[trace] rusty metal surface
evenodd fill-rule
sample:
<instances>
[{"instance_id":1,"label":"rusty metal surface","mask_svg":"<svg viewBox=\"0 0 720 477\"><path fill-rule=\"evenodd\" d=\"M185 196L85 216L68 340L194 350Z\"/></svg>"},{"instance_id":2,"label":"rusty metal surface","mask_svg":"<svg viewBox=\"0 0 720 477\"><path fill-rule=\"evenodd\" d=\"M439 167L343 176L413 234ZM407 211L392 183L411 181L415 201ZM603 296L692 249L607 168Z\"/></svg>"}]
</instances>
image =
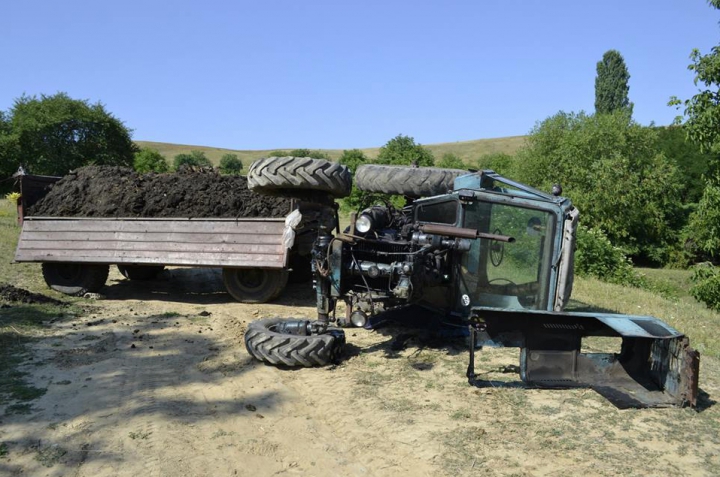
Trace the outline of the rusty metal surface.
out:
<instances>
[{"instance_id":1,"label":"rusty metal surface","mask_svg":"<svg viewBox=\"0 0 720 477\"><path fill-rule=\"evenodd\" d=\"M287 252L282 243L284 219L95 219L91 218L73 219L30 217L25 220L16 251L15 262L64 262L126 264L156 264L186 266L276 268L284 268Z\"/></svg>"},{"instance_id":2,"label":"rusty metal surface","mask_svg":"<svg viewBox=\"0 0 720 477\"><path fill-rule=\"evenodd\" d=\"M621 408L641 407L696 406L698 394L699 353L690 347L689 339L657 318L647 316L611 315L600 313L583 313L505 310L477 307L473 309L475 324L481 331L482 344L521 347L520 372L522 382L543 387L590 387ZM623 341L618 353L581 353L582 338L590 336L620 337Z\"/></svg>"}]
</instances>

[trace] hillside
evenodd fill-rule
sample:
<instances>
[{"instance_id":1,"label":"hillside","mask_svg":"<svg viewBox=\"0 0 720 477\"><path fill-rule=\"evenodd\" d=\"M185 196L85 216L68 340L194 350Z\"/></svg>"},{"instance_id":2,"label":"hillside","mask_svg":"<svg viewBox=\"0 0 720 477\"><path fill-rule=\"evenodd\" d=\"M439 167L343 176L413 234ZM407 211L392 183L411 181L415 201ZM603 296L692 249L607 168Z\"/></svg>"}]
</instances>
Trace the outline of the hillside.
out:
<instances>
[{"instance_id":1,"label":"hillside","mask_svg":"<svg viewBox=\"0 0 720 477\"><path fill-rule=\"evenodd\" d=\"M500 152L511 154L518 150L524 143L526 136L514 136L510 137L485 139L426 145L438 159L447 153L454 153L466 162L473 161L485 154ZM253 160L266 156L275 149L263 150L236 150L203 146L198 146L166 143L146 141L135 141L138 146L156 149L170 161L175 155L196 150L202 151L216 166L224 154L231 153L236 154L247 168ZM321 149L335 160L344 152L339 149ZM380 147L360 149L369 157L376 157ZM289 150L294 148L285 148Z\"/></svg>"}]
</instances>

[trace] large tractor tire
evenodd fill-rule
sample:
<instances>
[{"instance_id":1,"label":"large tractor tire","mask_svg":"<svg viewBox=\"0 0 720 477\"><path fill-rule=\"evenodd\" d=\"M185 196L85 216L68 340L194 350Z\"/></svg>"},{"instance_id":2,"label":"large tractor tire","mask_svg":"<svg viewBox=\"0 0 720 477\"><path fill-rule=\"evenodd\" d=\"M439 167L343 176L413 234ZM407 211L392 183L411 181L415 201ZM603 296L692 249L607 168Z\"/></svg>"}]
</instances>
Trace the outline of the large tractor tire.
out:
<instances>
[{"instance_id":1,"label":"large tractor tire","mask_svg":"<svg viewBox=\"0 0 720 477\"><path fill-rule=\"evenodd\" d=\"M288 281L288 273L286 270L270 269L249 269L223 268L223 281L227 291L233 298L240 302L247 303L264 303L277 297L285 287Z\"/></svg>"},{"instance_id":2,"label":"large tractor tire","mask_svg":"<svg viewBox=\"0 0 720 477\"><path fill-rule=\"evenodd\" d=\"M337 198L348 196L351 191L352 179L348 168L340 164L320 159L289 157L270 157L253 161L247 176L248 186L251 190L268 195L280 195L295 196L299 192L305 192L310 191L328 194Z\"/></svg>"},{"instance_id":3,"label":"large tractor tire","mask_svg":"<svg viewBox=\"0 0 720 477\"><path fill-rule=\"evenodd\" d=\"M97 292L105 285L109 272L109 265L48 262L42 264L42 271L44 279L47 285L54 290L65 294L75 296L82 295L88 292Z\"/></svg>"},{"instance_id":4,"label":"large tractor tire","mask_svg":"<svg viewBox=\"0 0 720 477\"><path fill-rule=\"evenodd\" d=\"M118 264L117 267L120 273L127 279L135 281L147 281L155 279L164 269L164 265L122 265Z\"/></svg>"},{"instance_id":5,"label":"large tractor tire","mask_svg":"<svg viewBox=\"0 0 720 477\"><path fill-rule=\"evenodd\" d=\"M413 198L427 197L446 193L453 188L455 178L468 172L464 170L421 167L417 168L406 166L396 166L367 164L358 167L355 176L355 183L358 189L363 191L402 195Z\"/></svg>"},{"instance_id":6,"label":"large tractor tire","mask_svg":"<svg viewBox=\"0 0 720 477\"><path fill-rule=\"evenodd\" d=\"M258 360L275 365L282 365L294 367L305 367L324 366L336 362L340 359L345 342L344 332L338 328L329 328L325 334L304 336L279 333L275 331L276 327L286 320L279 318L272 318L251 322L245 333L245 344L249 353Z\"/></svg>"}]
</instances>

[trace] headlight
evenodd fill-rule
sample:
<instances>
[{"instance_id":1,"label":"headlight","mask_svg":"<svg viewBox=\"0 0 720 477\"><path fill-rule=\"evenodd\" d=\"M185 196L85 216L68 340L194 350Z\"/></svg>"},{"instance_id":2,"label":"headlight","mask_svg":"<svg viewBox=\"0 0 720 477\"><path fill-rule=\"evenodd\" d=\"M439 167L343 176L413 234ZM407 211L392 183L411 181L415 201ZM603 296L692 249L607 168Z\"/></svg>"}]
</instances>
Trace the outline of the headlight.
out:
<instances>
[{"instance_id":1,"label":"headlight","mask_svg":"<svg viewBox=\"0 0 720 477\"><path fill-rule=\"evenodd\" d=\"M372 219L367 215L362 214L359 218L358 217L355 223L355 227L356 231L363 234L369 232L372 228L373 224Z\"/></svg>"}]
</instances>

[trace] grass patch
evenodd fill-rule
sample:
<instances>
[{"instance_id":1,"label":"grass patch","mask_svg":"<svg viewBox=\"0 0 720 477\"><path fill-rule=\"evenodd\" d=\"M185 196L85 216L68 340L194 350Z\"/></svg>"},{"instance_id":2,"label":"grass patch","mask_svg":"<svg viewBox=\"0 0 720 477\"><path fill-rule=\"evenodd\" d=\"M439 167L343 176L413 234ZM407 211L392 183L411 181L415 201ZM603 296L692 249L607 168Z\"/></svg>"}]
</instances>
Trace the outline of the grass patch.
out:
<instances>
[{"instance_id":1,"label":"grass patch","mask_svg":"<svg viewBox=\"0 0 720 477\"><path fill-rule=\"evenodd\" d=\"M691 298L670 299L662 297L651 291L611 284L588 278L576 278L573 294L574 300L591 305L592 309L635 315L647 315L656 317L690 337L691 344L704 355L720 358L720 313L712 311L702 304ZM673 277L672 270L657 273L656 277ZM676 279L679 295L684 296L682 283Z\"/></svg>"}]
</instances>

